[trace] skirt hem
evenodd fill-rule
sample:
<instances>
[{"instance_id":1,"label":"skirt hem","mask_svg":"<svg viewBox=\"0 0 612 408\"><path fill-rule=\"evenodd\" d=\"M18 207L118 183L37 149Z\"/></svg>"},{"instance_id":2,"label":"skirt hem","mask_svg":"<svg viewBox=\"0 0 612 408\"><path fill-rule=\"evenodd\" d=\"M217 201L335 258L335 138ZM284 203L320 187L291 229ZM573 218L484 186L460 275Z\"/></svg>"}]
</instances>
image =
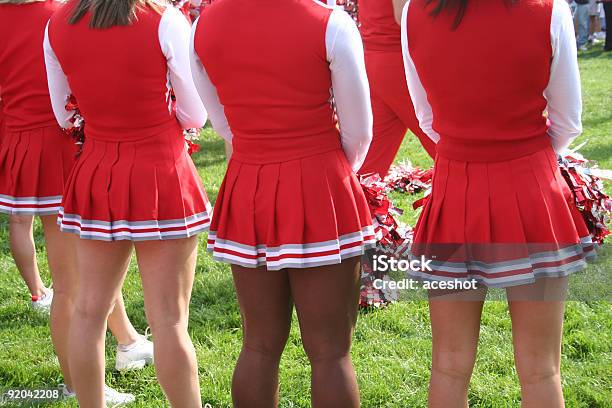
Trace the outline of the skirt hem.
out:
<instances>
[{"instance_id":1,"label":"skirt hem","mask_svg":"<svg viewBox=\"0 0 612 408\"><path fill-rule=\"evenodd\" d=\"M368 226L360 231L343 235L328 241L304 244L286 244L274 247L269 247L265 245L247 245L232 241L217 238L215 230L209 233L207 250L211 252L214 260L250 268L255 268L264 266L269 270L278 270L288 268L309 268L337 264L348 258L364 255L365 251L376 247L376 241L373 228Z\"/></svg>"},{"instance_id":2,"label":"skirt hem","mask_svg":"<svg viewBox=\"0 0 612 408\"><path fill-rule=\"evenodd\" d=\"M116 221L84 220L79 216L74 214L64 214L63 208L60 208L57 222L61 231L78 235L82 239L87 239L111 242L121 240L138 241L159 240L180 239L192 237L208 230L210 225L210 210L180 219L166 220L131 221L121 220Z\"/></svg>"}]
</instances>

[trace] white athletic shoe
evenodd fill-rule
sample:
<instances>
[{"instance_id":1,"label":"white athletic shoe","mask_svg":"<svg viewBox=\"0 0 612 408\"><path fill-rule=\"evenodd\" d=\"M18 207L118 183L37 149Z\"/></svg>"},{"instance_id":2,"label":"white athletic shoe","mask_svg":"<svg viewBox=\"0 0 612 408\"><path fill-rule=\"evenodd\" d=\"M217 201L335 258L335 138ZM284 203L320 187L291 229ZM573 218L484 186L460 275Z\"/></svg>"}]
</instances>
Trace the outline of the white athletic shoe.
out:
<instances>
[{"instance_id":1,"label":"white athletic shoe","mask_svg":"<svg viewBox=\"0 0 612 408\"><path fill-rule=\"evenodd\" d=\"M66 385L65 384L61 384L57 387L61 390L63 398L66 399L74 398L76 397L76 393L74 391L70 391Z\"/></svg>"},{"instance_id":2,"label":"white athletic shoe","mask_svg":"<svg viewBox=\"0 0 612 408\"><path fill-rule=\"evenodd\" d=\"M153 351L153 343L147 339L147 334L129 346L117 346L115 369L119 371L142 369L146 364L153 364L154 360Z\"/></svg>"},{"instance_id":3,"label":"white athletic shoe","mask_svg":"<svg viewBox=\"0 0 612 408\"><path fill-rule=\"evenodd\" d=\"M32 296L32 300L31 305L34 309L43 313L50 314L51 306L53 298L53 289L46 289L49 291L45 295L40 297L36 296Z\"/></svg>"},{"instance_id":4,"label":"white athletic shoe","mask_svg":"<svg viewBox=\"0 0 612 408\"><path fill-rule=\"evenodd\" d=\"M107 407L111 408L125 405L135 401L134 395L127 393L122 393L117 391L106 385L104 387L104 393ZM62 391L63 399L69 399L76 398L76 394L74 391L70 391L65 384L60 384L59 387Z\"/></svg>"},{"instance_id":5,"label":"white athletic shoe","mask_svg":"<svg viewBox=\"0 0 612 408\"><path fill-rule=\"evenodd\" d=\"M135 396L128 393L124 393L117 391L106 385L105 385L104 389L104 393L107 407L118 407L129 404L135 401Z\"/></svg>"}]
</instances>

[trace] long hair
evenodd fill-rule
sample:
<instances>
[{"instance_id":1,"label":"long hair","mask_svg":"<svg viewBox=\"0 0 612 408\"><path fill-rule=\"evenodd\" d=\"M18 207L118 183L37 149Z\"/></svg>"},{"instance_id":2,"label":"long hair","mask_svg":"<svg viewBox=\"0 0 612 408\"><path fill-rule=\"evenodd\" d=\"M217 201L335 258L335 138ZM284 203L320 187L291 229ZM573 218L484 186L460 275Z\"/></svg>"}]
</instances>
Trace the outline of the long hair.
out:
<instances>
[{"instance_id":1,"label":"long hair","mask_svg":"<svg viewBox=\"0 0 612 408\"><path fill-rule=\"evenodd\" d=\"M30 3L46 1L44 0L0 0L0 4L26 4Z\"/></svg>"},{"instance_id":2,"label":"long hair","mask_svg":"<svg viewBox=\"0 0 612 408\"><path fill-rule=\"evenodd\" d=\"M162 0L79 0L69 20L69 24L75 24L83 18L88 11L91 11L92 17L89 26L92 28L102 29L117 26L126 26L135 21L137 10L143 8L150 7L159 12L161 12L162 7L166 2Z\"/></svg>"},{"instance_id":3,"label":"long hair","mask_svg":"<svg viewBox=\"0 0 612 408\"><path fill-rule=\"evenodd\" d=\"M425 0L426 7L433 3L434 5L431 15L435 17L439 15L443 12L450 12L455 11L455 18L453 24L453 28L457 28L461 22L465 14L468 4L468 0Z\"/></svg>"},{"instance_id":4,"label":"long hair","mask_svg":"<svg viewBox=\"0 0 612 408\"><path fill-rule=\"evenodd\" d=\"M453 29L456 29L460 24L465 14L468 7L469 0L425 0L426 7L430 5L430 4L434 4L433 10L431 11L431 15L435 17L439 15L443 12L455 12L455 18L453 24ZM503 0L506 5L510 6L519 0Z\"/></svg>"}]
</instances>

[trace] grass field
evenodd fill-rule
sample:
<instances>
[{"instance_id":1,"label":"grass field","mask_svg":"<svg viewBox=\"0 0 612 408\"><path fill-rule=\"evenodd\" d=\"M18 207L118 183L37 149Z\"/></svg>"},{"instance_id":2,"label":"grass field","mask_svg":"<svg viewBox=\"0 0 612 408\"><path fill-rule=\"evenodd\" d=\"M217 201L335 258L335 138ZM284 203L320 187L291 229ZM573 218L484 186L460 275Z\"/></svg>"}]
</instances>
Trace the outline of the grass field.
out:
<instances>
[{"instance_id":1,"label":"grass field","mask_svg":"<svg viewBox=\"0 0 612 408\"><path fill-rule=\"evenodd\" d=\"M362 406L366 408L404 408L425 406L430 362L431 337L427 303L422 301L396 303L387 309L361 312L352 350L362 397ZM233 366L239 352L241 342L240 319L228 266L214 262L204 250L205 235L203 235L191 308L190 331L197 350L203 401L216 408L231 406L230 385ZM28 293L18 274L9 252L6 217L0 217L0 387L52 387L63 381L50 341L47 319L33 312L28 304ZM612 406L612 309L608 300L571 302L567 305L562 367L567 406L573 408L606 408ZM495 408L518 407L520 403L518 382L513 364L510 322L506 302L492 300L485 305L478 358L469 395L472 407ZM581 151L584 155L599 162L602 168L612 168L612 55L596 49L581 55L581 69L584 87L584 133L576 142L589 141ZM281 408L309 407L309 371L307 359L302 349L295 319L291 334L281 365ZM114 338L107 336L107 383L121 390L136 393L137 401L133 407L162 407L167 405L155 378L154 368L149 367L140 372L120 374L110 369L114 364ZM194 157L211 200L215 198L221 183L225 167L224 147L220 139L209 128L203 132L201 152ZM147 325L144 316L140 282L136 269L132 266L124 290L128 312L137 328L143 332ZM430 161L412 137L407 136L397 160L410 159L415 165L430 166ZM396 204L407 210L401 220L413 224L418 214L410 210L414 197L392 194ZM41 228L37 222L36 233L39 263L48 283L48 276ZM600 274L609 275L611 261L604 251L597 267ZM63 402L53 406L76 406L75 402Z\"/></svg>"}]
</instances>

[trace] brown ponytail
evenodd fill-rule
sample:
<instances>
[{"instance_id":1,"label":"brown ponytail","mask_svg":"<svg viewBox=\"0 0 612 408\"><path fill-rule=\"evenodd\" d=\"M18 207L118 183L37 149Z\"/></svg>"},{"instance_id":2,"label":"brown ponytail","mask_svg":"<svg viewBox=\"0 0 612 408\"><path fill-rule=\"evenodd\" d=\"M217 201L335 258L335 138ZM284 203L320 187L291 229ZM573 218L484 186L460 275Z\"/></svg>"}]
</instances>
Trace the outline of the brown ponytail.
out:
<instances>
[{"instance_id":1,"label":"brown ponytail","mask_svg":"<svg viewBox=\"0 0 612 408\"><path fill-rule=\"evenodd\" d=\"M126 26L132 23L136 18L136 13L139 8L150 7L161 13L165 1L155 0L79 0L70 18L69 23L74 24L81 20L88 11L92 11L92 17L90 23L91 28L103 29L115 26Z\"/></svg>"},{"instance_id":2,"label":"brown ponytail","mask_svg":"<svg viewBox=\"0 0 612 408\"><path fill-rule=\"evenodd\" d=\"M428 6L433 3L434 7L430 14L435 17L444 12L455 12L455 18L453 24L453 29L456 29L460 24L465 14L468 7L469 0L426 0L424 5ZM504 0L504 1L508 7L519 0Z\"/></svg>"}]
</instances>

